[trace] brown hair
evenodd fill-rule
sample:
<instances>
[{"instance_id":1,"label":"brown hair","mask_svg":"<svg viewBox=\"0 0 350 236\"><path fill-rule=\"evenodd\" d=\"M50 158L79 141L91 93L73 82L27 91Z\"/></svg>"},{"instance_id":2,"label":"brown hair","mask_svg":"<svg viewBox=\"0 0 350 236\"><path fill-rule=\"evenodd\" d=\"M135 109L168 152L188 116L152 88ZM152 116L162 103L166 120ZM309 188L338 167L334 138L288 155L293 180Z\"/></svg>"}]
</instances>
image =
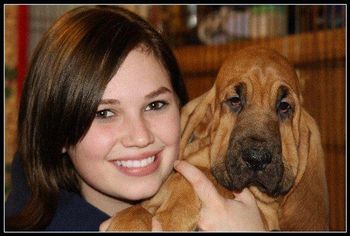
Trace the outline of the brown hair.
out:
<instances>
[{"instance_id":1,"label":"brown hair","mask_svg":"<svg viewBox=\"0 0 350 236\"><path fill-rule=\"evenodd\" d=\"M68 191L80 192L77 176L70 158L61 153L63 147L74 145L83 138L92 123L98 106L106 86L118 69L129 52L136 47L142 45L151 51L160 61L168 72L174 89L182 106L188 101L185 89L175 57L158 32L153 29L149 24L137 15L118 7L97 7L89 6L74 9L68 12L58 19L45 34L39 43L33 55L24 85L18 120L18 141L19 153L31 194L30 200L20 213L12 217L6 219L6 230L37 230L44 229L50 222L56 209L59 189L62 188Z\"/></svg>"}]
</instances>

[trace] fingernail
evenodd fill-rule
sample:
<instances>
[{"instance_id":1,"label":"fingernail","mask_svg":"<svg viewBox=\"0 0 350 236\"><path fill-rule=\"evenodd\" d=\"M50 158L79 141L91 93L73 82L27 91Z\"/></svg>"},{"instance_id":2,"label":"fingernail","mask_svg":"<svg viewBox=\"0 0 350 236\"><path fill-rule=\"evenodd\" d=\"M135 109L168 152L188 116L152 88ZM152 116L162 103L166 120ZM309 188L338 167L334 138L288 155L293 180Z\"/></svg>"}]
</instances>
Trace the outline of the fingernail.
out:
<instances>
[{"instance_id":1,"label":"fingernail","mask_svg":"<svg viewBox=\"0 0 350 236\"><path fill-rule=\"evenodd\" d=\"M175 169L180 162L179 160L175 160L174 165L174 167Z\"/></svg>"}]
</instances>

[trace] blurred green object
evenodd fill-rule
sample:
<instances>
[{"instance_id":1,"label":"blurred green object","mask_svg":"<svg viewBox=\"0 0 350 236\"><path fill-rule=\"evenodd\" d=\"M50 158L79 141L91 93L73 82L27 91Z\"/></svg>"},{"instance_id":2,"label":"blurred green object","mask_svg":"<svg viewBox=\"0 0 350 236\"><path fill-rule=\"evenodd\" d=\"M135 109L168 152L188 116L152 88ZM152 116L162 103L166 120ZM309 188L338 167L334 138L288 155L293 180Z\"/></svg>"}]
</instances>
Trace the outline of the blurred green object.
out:
<instances>
[{"instance_id":1,"label":"blurred green object","mask_svg":"<svg viewBox=\"0 0 350 236\"><path fill-rule=\"evenodd\" d=\"M5 66L5 79L8 80L15 80L17 76L17 70L15 68L11 68L7 66Z\"/></svg>"},{"instance_id":2,"label":"blurred green object","mask_svg":"<svg viewBox=\"0 0 350 236\"><path fill-rule=\"evenodd\" d=\"M7 66L5 66L5 81L12 81L16 80L17 76L17 70L15 68L11 68ZM13 93L11 88L8 85L8 83L6 83L5 90L5 99L9 98Z\"/></svg>"},{"instance_id":3,"label":"blurred green object","mask_svg":"<svg viewBox=\"0 0 350 236\"><path fill-rule=\"evenodd\" d=\"M11 89L7 87L5 87L5 98L6 98L10 97L12 93L12 89Z\"/></svg>"},{"instance_id":4,"label":"blurred green object","mask_svg":"<svg viewBox=\"0 0 350 236\"><path fill-rule=\"evenodd\" d=\"M5 182L5 199L6 199L10 191L11 187L10 174L11 176L11 163L6 163L5 168L6 179Z\"/></svg>"}]
</instances>

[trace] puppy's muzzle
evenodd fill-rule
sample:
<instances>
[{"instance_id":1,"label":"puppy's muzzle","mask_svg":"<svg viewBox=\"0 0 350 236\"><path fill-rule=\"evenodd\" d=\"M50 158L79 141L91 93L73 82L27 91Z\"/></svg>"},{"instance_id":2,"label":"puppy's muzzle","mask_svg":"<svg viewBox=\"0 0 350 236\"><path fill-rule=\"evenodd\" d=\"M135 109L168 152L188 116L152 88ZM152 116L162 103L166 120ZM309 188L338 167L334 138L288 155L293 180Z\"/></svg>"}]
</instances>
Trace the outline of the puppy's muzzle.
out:
<instances>
[{"instance_id":1,"label":"puppy's muzzle","mask_svg":"<svg viewBox=\"0 0 350 236\"><path fill-rule=\"evenodd\" d=\"M231 133L227 152L224 161L216 164L212 169L212 173L217 179L220 184L231 190L239 191L246 187L254 185L261 191L273 196L281 194L285 190L283 186L284 167L282 155L282 147L279 129L279 121L267 112L242 113L237 121L235 126Z\"/></svg>"}]
</instances>

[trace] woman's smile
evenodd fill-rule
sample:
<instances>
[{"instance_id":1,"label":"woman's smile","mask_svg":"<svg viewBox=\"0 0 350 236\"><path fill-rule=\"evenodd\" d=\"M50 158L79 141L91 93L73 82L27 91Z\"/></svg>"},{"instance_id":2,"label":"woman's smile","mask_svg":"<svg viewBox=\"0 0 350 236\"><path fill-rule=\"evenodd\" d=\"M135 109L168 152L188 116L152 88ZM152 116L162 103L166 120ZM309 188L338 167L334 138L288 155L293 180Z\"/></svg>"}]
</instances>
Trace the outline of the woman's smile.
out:
<instances>
[{"instance_id":1,"label":"woman's smile","mask_svg":"<svg viewBox=\"0 0 350 236\"><path fill-rule=\"evenodd\" d=\"M139 155L138 155L131 157L127 157L112 161L115 166L116 166L117 170L123 173L124 174L131 176L143 176L151 174L157 170L160 165L161 160L160 156L160 152L155 152L151 153L146 153Z\"/></svg>"}]
</instances>

